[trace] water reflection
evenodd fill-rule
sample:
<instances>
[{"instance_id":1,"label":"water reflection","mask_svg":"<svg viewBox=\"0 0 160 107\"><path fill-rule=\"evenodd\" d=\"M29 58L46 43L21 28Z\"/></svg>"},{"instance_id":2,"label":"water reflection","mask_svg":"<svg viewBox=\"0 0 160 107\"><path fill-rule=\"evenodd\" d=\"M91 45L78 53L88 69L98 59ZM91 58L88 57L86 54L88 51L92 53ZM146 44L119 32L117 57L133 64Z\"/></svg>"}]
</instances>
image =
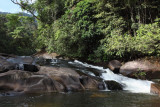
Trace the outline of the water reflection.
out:
<instances>
[{"instance_id":1,"label":"water reflection","mask_svg":"<svg viewBox=\"0 0 160 107\"><path fill-rule=\"evenodd\" d=\"M3 107L159 107L160 103L160 97L154 95L144 94L131 93L124 91L120 92L84 92L60 94L56 93L44 94L29 94L13 96L1 96L0 99L0 106Z\"/></svg>"}]
</instances>

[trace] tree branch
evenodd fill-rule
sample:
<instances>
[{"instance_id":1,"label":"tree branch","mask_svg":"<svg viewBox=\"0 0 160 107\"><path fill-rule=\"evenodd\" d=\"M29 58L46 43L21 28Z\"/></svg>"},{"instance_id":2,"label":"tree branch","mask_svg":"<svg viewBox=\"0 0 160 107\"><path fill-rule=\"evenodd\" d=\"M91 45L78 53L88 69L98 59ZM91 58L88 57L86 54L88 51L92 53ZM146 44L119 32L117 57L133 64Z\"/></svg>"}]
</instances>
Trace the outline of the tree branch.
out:
<instances>
[{"instance_id":1,"label":"tree branch","mask_svg":"<svg viewBox=\"0 0 160 107\"><path fill-rule=\"evenodd\" d=\"M25 10L33 15L33 17L34 17L39 20L41 19L34 14L34 13L35 12L29 9L26 9L24 5L18 2L18 0L11 0L14 4L18 5Z\"/></svg>"}]
</instances>

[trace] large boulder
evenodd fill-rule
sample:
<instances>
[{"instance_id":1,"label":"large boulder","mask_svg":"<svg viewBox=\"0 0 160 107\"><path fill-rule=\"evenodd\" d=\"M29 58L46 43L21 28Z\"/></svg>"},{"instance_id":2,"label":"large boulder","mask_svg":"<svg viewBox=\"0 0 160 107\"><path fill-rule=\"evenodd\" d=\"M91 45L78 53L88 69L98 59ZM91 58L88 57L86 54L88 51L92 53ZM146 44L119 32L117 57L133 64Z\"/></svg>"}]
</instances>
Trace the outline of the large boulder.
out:
<instances>
[{"instance_id":1,"label":"large boulder","mask_svg":"<svg viewBox=\"0 0 160 107\"><path fill-rule=\"evenodd\" d=\"M44 66L40 67L40 69L38 73L40 74L44 74L48 76L54 80L58 81L60 83L64 86L66 91L79 91L88 89L93 90L98 90L99 82L93 78L86 76L81 76L74 70L69 68L61 67L47 67Z\"/></svg>"},{"instance_id":2,"label":"large boulder","mask_svg":"<svg viewBox=\"0 0 160 107\"><path fill-rule=\"evenodd\" d=\"M57 92L63 90L63 86L57 82L53 80L47 76L46 75L42 75L35 73L24 71L16 70L13 70L9 71L5 73L1 73L0 76L0 90L7 91L26 92L24 93L33 93L50 92Z\"/></svg>"},{"instance_id":3,"label":"large boulder","mask_svg":"<svg viewBox=\"0 0 160 107\"><path fill-rule=\"evenodd\" d=\"M160 84L156 84L152 83L151 86L151 93L156 94L158 94L160 97Z\"/></svg>"},{"instance_id":4,"label":"large boulder","mask_svg":"<svg viewBox=\"0 0 160 107\"><path fill-rule=\"evenodd\" d=\"M104 89L105 85L100 82L94 78L87 76L82 75L80 76L75 70L68 68L59 67L55 67L39 66L39 71L37 72L28 72L34 70L35 65L32 70L30 67L30 65L27 65L28 68L24 68L28 71L16 70L11 70L7 72L3 73L0 74L0 90L6 91L23 92L29 93L50 92L61 92L76 91L89 90L93 90Z\"/></svg>"},{"instance_id":5,"label":"large boulder","mask_svg":"<svg viewBox=\"0 0 160 107\"><path fill-rule=\"evenodd\" d=\"M114 72L115 73L119 73L120 68L122 65L120 61L116 60L113 60L108 63L108 68Z\"/></svg>"},{"instance_id":6,"label":"large boulder","mask_svg":"<svg viewBox=\"0 0 160 107\"><path fill-rule=\"evenodd\" d=\"M9 62L4 59L0 58L0 73L6 72L10 70L13 70L17 68L17 65L13 63Z\"/></svg>"},{"instance_id":7,"label":"large boulder","mask_svg":"<svg viewBox=\"0 0 160 107\"><path fill-rule=\"evenodd\" d=\"M147 79L151 80L152 79L159 79L160 77L160 66L154 64L149 61L132 61L125 63L122 67L121 65L120 72L120 73L126 76L133 78Z\"/></svg>"},{"instance_id":8,"label":"large boulder","mask_svg":"<svg viewBox=\"0 0 160 107\"><path fill-rule=\"evenodd\" d=\"M40 66L39 74L44 74L48 76L54 80L58 81L60 83L65 87L65 91L77 91L84 90L84 87L83 86L80 82L79 77L80 79L80 75L75 71L69 68L57 67L48 67L42 66L41 68Z\"/></svg>"},{"instance_id":9,"label":"large boulder","mask_svg":"<svg viewBox=\"0 0 160 107\"><path fill-rule=\"evenodd\" d=\"M119 83L115 81L105 81L106 85L109 90L123 90L123 85L122 85Z\"/></svg>"}]
</instances>

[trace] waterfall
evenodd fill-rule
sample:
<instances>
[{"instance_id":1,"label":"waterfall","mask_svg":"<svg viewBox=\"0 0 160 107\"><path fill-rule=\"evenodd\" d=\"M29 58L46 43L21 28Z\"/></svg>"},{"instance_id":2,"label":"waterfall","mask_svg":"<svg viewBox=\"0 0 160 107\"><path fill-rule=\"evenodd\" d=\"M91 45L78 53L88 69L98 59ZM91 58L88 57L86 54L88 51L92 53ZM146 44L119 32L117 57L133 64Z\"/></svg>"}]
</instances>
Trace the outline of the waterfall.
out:
<instances>
[{"instance_id":1,"label":"waterfall","mask_svg":"<svg viewBox=\"0 0 160 107\"><path fill-rule=\"evenodd\" d=\"M123 90L127 90L131 92L138 93L150 93L150 87L152 82L150 81L144 80L140 80L129 78L119 74L114 74L111 70L107 69L104 70L108 73L103 73L102 76L103 79L106 80L113 80L123 85L124 85L124 86Z\"/></svg>"},{"instance_id":2,"label":"waterfall","mask_svg":"<svg viewBox=\"0 0 160 107\"><path fill-rule=\"evenodd\" d=\"M120 74L114 74L111 70L107 69L103 69L103 67L95 66L85 63L83 63L77 60L75 60L74 63L82 65L86 67L88 67L100 70L106 73L102 73L101 79L102 78L105 80L113 80L123 85L123 87L124 85L123 90L125 90L135 93L150 93L150 87L152 82L151 81L143 80L134 79L126 77Z\"/></svg>"}]
</instances>

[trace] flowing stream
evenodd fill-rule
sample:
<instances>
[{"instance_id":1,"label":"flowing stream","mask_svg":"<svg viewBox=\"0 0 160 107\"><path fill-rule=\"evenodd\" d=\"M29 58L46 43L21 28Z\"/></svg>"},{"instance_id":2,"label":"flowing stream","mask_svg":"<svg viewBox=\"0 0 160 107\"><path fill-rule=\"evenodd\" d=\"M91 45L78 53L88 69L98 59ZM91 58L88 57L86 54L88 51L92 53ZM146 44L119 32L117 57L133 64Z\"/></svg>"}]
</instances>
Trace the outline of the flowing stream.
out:
<instances>
[{"instance_id":1,"label":"flowing stream","mask_svg":"<svg viewBox=\"0 0 160 107\"><path fill-rule=\"evenodd\" d=\"M73 63L71 61L70 63L72 63L72 64L76 63L79 64L80 64L86 67L97 69L103 71L104 73L103 72L101 77L105 80L113 80L123 85L124 85L124 86L123 90L127 90L131 92L138 93L150 93L150 87L152 82L151 81L143 80L138 80L126 77L122 75L118 74L114 74L111 70L107 69L103 69L103 67L101 67L90 65L86 63L83 63L79 61L75 60L74 62L75 63Z\"/></svg>"},{"instance_id":2,"label":"flowing stream","mask_svg":"<svg viewBox=\"0 0 160 107\"><path fill-rule=\"evenodd\" d=\"M43 65L55 67L66 67L74 69L74 70L82 72L92 76L96 76L104 79L105 80L113 80L123 85L123 91L111 91L107 89L103 91L88 91L82 92L66 93L62 93L32 94L16 94L18 93L7 94L1 93L0 96L0 107L159 107L160 103L160 98L159 96L150 94L150 86L152 82L150 81L142 80L138 80L126 77L120 74L114 74L111 70L107 69L102 68L104 67L95 66L85 63L81 62L77 60L73 61L60 60L56 59L47 59L49 60L42 61ZM19 57L16 61L15 58L9 59L7 60L15 63L19 63L20 68L23 69L23 66L24 62L22 59L26 57ZM102 74L100 75L95 75L97 74L93 71L99 72ZM36 64L34 60L32 64Z\"/></svg>"},{"instance_id":3,"label":"flowing stream","mask_svg":"<svg viewBox=\"0 0 160 107\"><path fill-rule=\"evenodd\" d=\"M125 90L136 93L150 93L150 86L152 82L151 81L143 80L139 80L126 77L120 74L114 74L111 70L107 69L102 68L104 67L95 66L85 63L81 62L77 60L73 61L68 61L56 59L49 59L42 62L45 62L44 66L45 65L49 66L67 67L74 69L92 76L96 76L92 71L100 72L103 74L99 76L105 80L113 80L123 85L123 90ZM19 63L19 69L22 69L23 71L23 64L27 63L27 60L24 61L24 59L31 59L31 57L29 56L18 56L20 57L10 58L7 60L13 63ZM35 60L31 63L34 64L35 64L36 61ZM108 91L107 89L106 91Z\"/></svg>"}]
</instances>

